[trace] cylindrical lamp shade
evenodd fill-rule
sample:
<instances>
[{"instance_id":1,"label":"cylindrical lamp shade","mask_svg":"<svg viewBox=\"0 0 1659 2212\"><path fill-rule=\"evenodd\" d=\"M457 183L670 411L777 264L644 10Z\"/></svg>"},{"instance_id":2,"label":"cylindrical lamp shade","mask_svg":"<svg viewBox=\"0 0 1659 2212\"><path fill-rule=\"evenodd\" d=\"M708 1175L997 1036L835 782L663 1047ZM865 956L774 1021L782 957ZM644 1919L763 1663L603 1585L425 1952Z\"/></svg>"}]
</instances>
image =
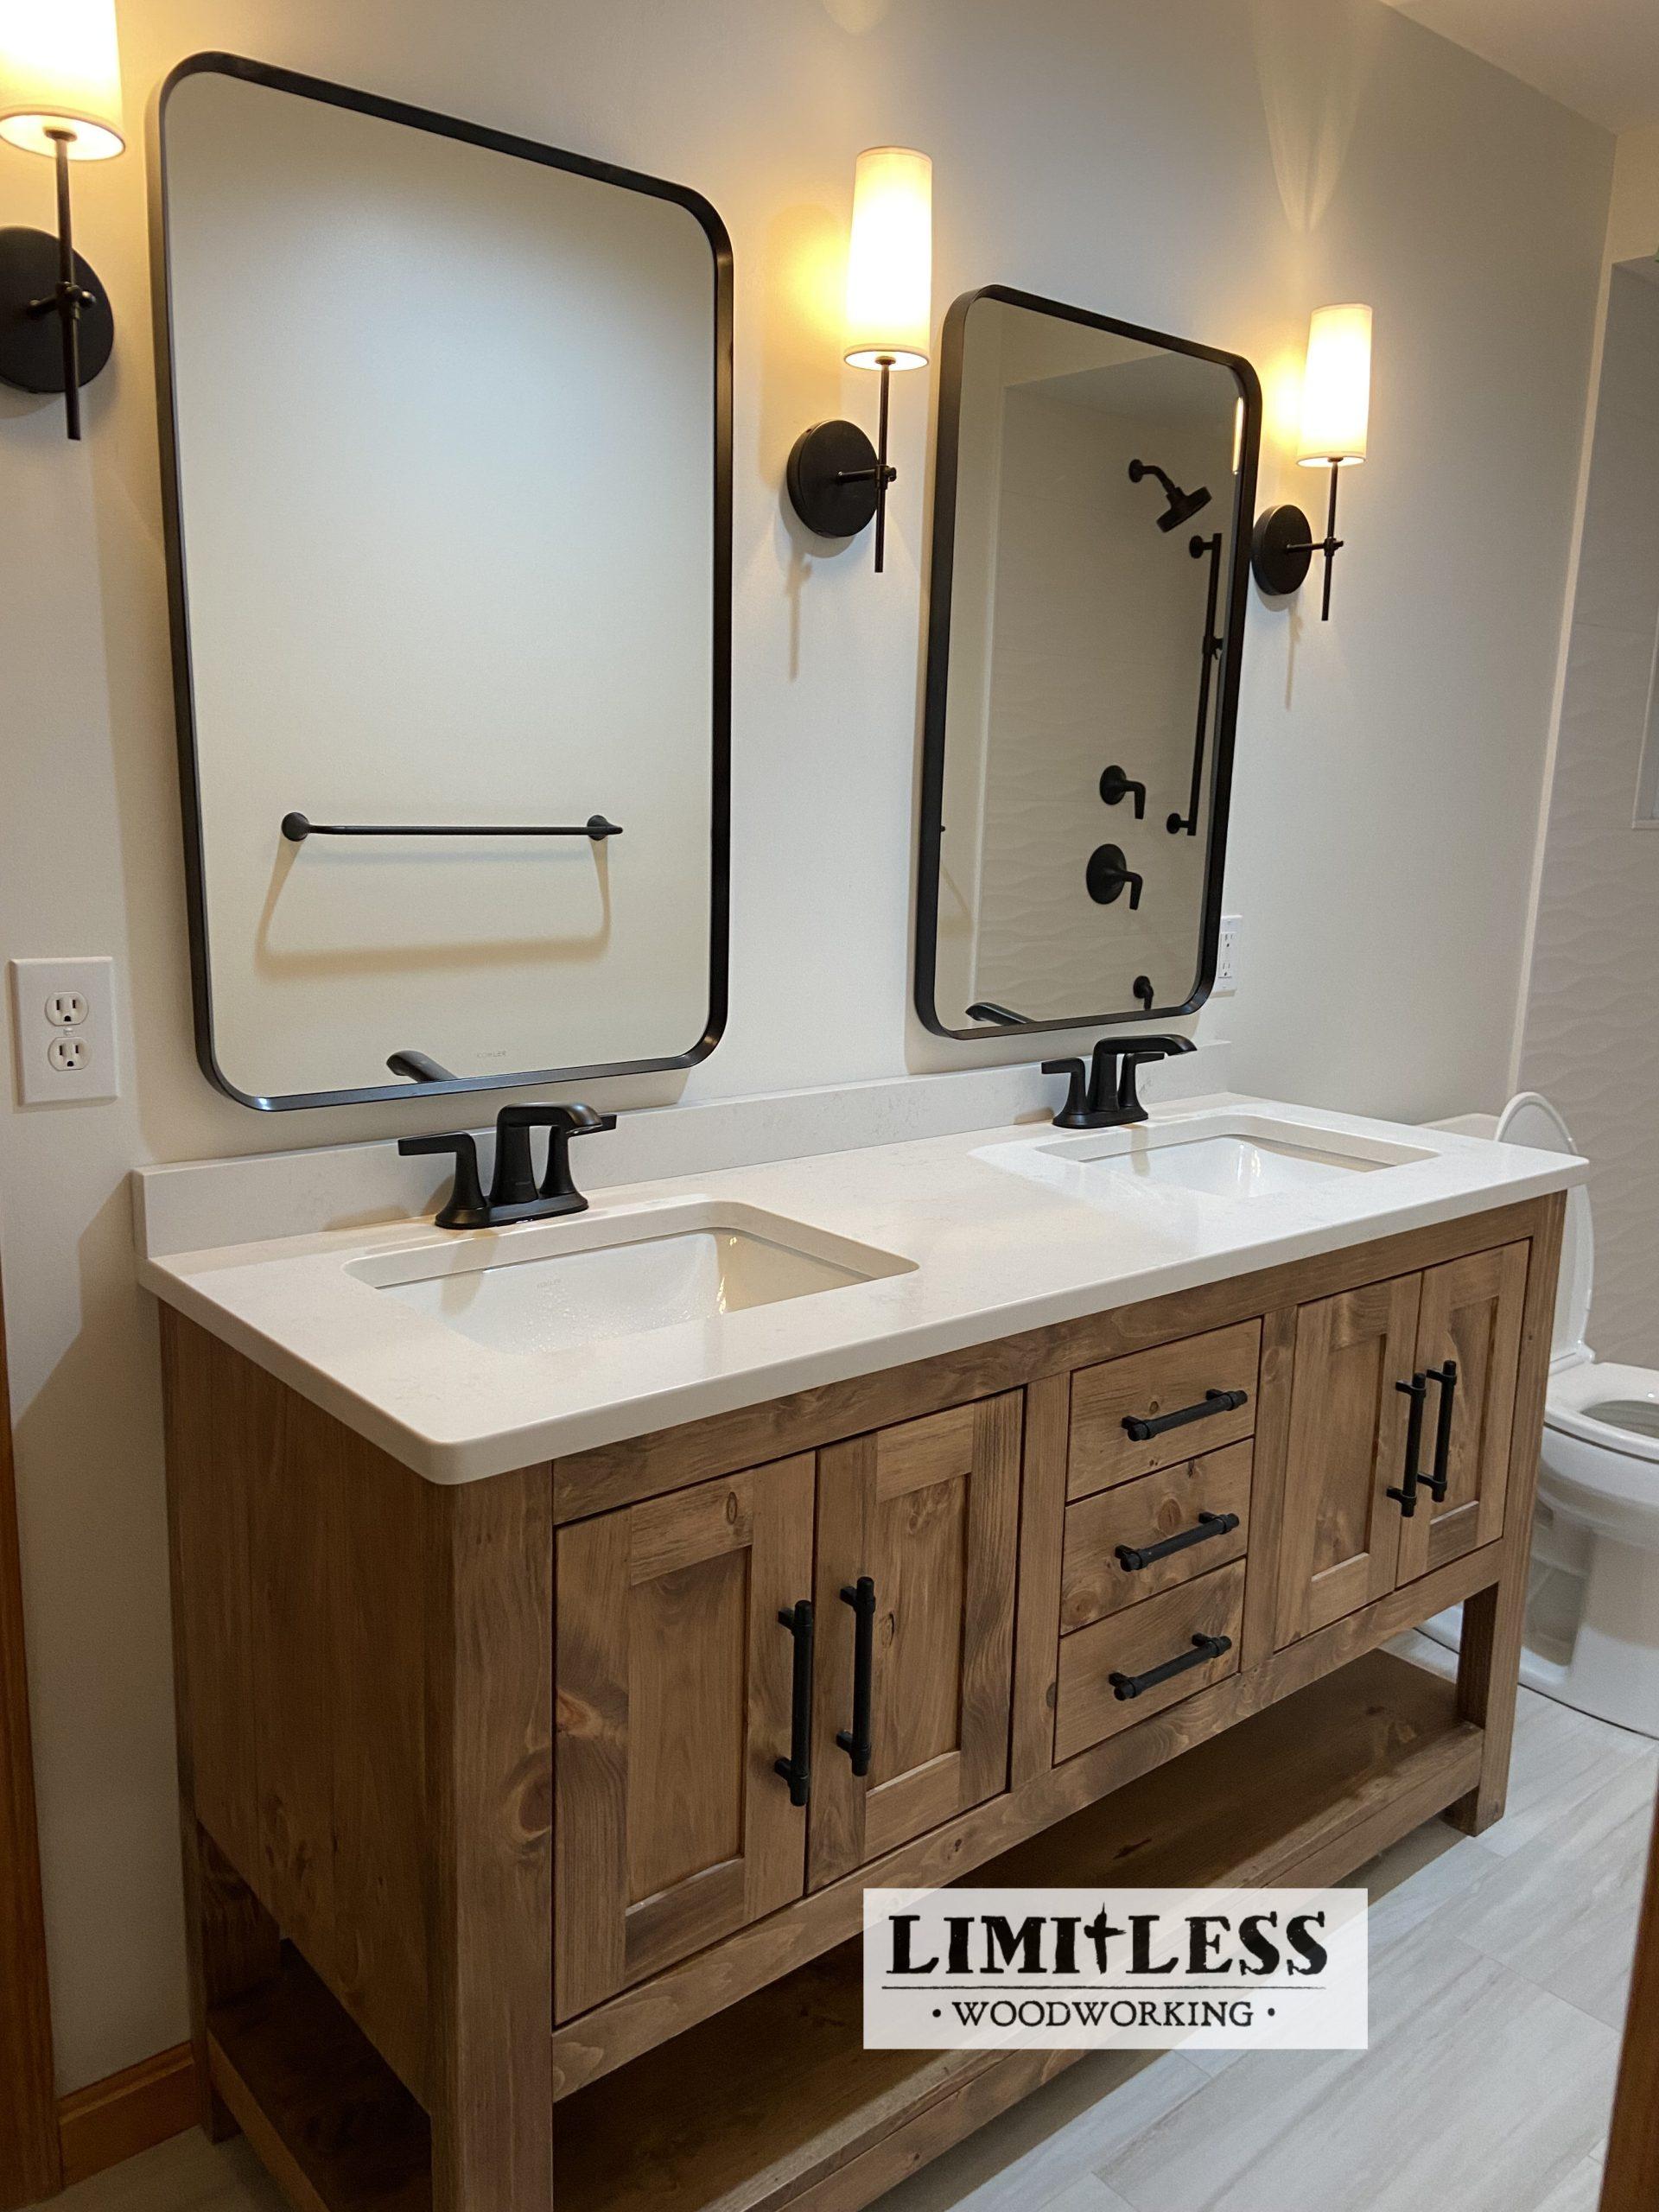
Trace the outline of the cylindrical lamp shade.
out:
<instances>
[{"instance_id":1,"label":"cylindrical lamp shade","mask_svg":"<svg viewBox=\"0 0 1659 2212\"><path fill-rule=\"evenodd\" d=\"M931 343L931 163L927 155L890 146L866 150L858 156L848 270L845 359L854 366L911 369L926 365Z\"/></svg>"},{"instance_id":2,"label":"cylindrical lamp shade","mask_svg":"<svg viewBox=\"0 0 1659 2212\"><path fill-rule=\"evenodd\" d=\"M1370 401L1372 311L1369 306L1351 303L1319 308L1312 315L1304 375L1298 458L1302 466L1324 467L1357 463L1366 457Z\"/></svg>"},{"instance_id":3,"label":"cylindrical lamp shade","mask_svg":"<svg viewBox=\"0 0 1659 2212\"><path fill-rule=\"evenodd\" d=\"M53 156L56 149L54 130L66 131L68 154L76 160L105 159L122 152L125 141L114 0L0 0L0 138L25 149Z\"/></svg>"}]
</instances>

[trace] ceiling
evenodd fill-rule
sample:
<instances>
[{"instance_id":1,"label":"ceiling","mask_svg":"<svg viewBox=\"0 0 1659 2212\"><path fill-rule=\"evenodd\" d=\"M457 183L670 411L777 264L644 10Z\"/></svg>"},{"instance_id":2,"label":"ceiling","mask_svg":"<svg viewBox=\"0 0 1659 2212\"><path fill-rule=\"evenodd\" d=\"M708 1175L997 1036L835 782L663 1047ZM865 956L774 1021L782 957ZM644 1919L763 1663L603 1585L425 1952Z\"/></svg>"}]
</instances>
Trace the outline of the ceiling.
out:
<instances>
[{"instance_id":1,"label":"ceiling","mask_svg":"<svg viewBox=\"0 0 1659 2212\"><path fill-rule=\"evenodd\" d=\"M1389 0L1400 11L1613 131L1659 122L1659 0Z\"/></svg>"}]
</instances>

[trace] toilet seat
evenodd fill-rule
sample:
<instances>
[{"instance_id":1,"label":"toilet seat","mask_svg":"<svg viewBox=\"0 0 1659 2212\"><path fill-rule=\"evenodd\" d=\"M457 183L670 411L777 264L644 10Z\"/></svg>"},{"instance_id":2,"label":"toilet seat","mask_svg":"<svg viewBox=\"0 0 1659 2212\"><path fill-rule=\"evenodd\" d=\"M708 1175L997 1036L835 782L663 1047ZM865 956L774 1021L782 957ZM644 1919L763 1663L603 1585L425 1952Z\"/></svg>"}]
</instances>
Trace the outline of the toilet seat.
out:
<instances>
[{"instance_id":1,"label":"toilet seat","mask_svg":"<svg viewBox=\"0 0 1659 2212\"><path fill-rule=\"evenodd\" d=\"M1543 1503L1602 1537L1652 1555L1659 1551L1659 1371L1597 1360L1585 1341L1593 1278L1593 1227L1586 1192L1580 1185L1568 1192L1541 1454L1539 1495ZM1572 1153L1573 1139L1556 1109L1537 1093L1523 1093L1511 1101L1499 1122L1497 1136L1537 1148Z\"/></svg>"},{"instance_id":2,"label":"toilet seat","mask_svg":"<svg viewBox=\"0 0 1659 2212\"><path fill-rule=\"evenodd\" d=\"M1552 1374L1590 1362L1595 1357L1585 1343L1593 1287L1594 1234L1588 1192L1581 1184L1567 1192L1552 1340ZM1498 1119L1494 1140L1573 1156L1578 1150L1563 1119L1550 1102L1537 1092L1522 1092L1511 1099Z\"/></svg>"},{"instance_id":3,"label":"toilet seat","mask_svg":"<svg viewBox=\"0 0 1659 2212\"><path fill-rule=\"evenodd\" d=\"M1522 1681L1579 1710L1650 1737L1659 1738L1659 1369L1598 1362L1586 1340L1593 1273L1593 1232L1587 1192L1580 1185L1567 1192L1538 1478L1539 1512L1548 1541L1535 1559L1520 1665ZM1539 1094L1514 1098L1496 1127L1497 1139L1568 1155L1578 1150L1558 1112ZM1427 1629L1438 1640L1456 1644L1462 1628L1445 1614Z\"/></svg>"},{"instance_id":4,"label":"toilet seat","mask_svg":"<svg viewBox=\"0 0 1659 2212\"><path fill-rule=\"evenodd\" d=\"M1558 1371L1550 1380L1545 1417L1547 1427L1609 1453L1659 1468L1659 1370L1609 1363L1590 1362ZM1653 1502L1659 1506L1659 1481L1656 1482Z\"/></svg>"}]
</instances>

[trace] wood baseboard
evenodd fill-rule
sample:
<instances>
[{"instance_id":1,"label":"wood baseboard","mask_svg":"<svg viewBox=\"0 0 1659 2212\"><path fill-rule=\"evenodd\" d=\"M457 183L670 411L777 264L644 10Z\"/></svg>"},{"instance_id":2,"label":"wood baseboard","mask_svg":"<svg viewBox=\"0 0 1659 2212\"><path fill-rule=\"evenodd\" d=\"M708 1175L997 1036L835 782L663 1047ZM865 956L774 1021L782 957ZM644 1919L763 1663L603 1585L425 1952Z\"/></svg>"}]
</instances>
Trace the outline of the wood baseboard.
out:
<instances>
[{"instance_id":1,"label":"wood baseboard","mask_svg":"<svg viewBox=\"0 0 1659 2212\"><path fill-rule=\"evenodd\" d=\"M59 2126L63 2185L68 2187L157 2145L195 2124L200 2113L191 2046L183 2043L60 2100Z\"/></svg>"}]
</instances>

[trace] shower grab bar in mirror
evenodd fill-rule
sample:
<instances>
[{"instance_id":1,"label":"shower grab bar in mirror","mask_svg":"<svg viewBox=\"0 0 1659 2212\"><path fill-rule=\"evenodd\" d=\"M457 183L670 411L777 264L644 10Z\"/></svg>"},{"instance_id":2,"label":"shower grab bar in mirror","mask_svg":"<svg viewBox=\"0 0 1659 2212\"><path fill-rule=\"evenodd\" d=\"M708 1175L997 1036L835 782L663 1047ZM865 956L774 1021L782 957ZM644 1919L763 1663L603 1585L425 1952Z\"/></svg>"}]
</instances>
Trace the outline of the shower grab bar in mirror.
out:
<instances>
[{"instance_id":1,"label":"shower grab bar in mirror","mask_svg":"<svg viewBox=\"0 0 1659 2212\"><path fill-rule=\"evenodd\" d=\"M313 822L302 811L289 811L283 818L280 829L284 838L296 844L313 836L358 837L388 836L586 836L596 843L623 833L621 828L598 812L589 817L585 823L573 825L323 823Z\"/></svg>"},{"instance_id":2,"label":"shower grab bar in mirror","mask_svg":"<svg viewBox=\"0 0 1659 2212\"><path fill-rule=\"evenodd\" d=\"M1224 640L1216 632L1223 536L1218 532L1208 537L1196 535L1190 540L1189 551L1195 561L1208 557L1210 565L1200 683L1189 802L1185 814L1170 813L1166 823L1168 834L1197 836L1214 666L1223 651Z\"/></svg>"}]
</instances>

